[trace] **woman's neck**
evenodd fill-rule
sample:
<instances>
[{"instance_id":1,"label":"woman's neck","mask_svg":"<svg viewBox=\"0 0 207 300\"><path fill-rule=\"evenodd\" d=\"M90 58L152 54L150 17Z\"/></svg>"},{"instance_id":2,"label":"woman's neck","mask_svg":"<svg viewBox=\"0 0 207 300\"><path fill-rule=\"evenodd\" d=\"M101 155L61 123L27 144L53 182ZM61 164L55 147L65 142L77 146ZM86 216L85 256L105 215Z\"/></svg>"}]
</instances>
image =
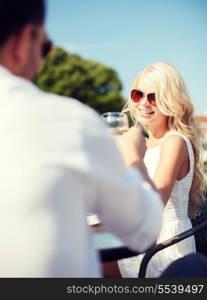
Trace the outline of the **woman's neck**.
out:
<instances>
[{"instance_id":1,"label":"woman's neck","mask_svg":"<svg viewBox=\"0 0 207 300\"><path fill-rule=\"evenodd\" d=\"M149 127L147 132L149 137L147 143L149 147L151 147L155 146L160 143L162 139L169 130L169 128L163 127L165 128L159 128L161 127L157 128L152 128L151 130Z\"/></svg>"},{"instance_id":2,"label":"woman's neck","mask_svg":"<svg viewBox=\"0 0 207 300\"><path fill-rule=\"evenodd\" d=\"M158 139L162 138L165 134L165 133L169 131L169 128L158 128L156 129L150 130L150 129L147 131L149 136L149 138L154 139Z\"/></svg>"}]
</instances>

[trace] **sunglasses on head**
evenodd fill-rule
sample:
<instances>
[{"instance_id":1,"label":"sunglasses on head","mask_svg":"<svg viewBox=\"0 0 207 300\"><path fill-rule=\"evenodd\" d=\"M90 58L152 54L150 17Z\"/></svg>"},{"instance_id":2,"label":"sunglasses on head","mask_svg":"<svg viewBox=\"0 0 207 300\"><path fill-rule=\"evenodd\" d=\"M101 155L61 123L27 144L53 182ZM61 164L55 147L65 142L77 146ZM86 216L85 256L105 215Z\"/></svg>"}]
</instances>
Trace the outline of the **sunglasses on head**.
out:
<instances>
[{"instance_id":1,"label":"sunglasses on head","mask_svg":"<svg viewBox=\"0 0 207 300\"><path fill-rule=\"evenodd\" d=\"M41 51L43 59L44 57L45 59L47 55L48 55L52 48L52 41L48 40L44 41L46 42L43 42Z\"/></svg>"},{"instance_id":2,"label":"sunglasses on head","mask_svg":"<svg viewBox=\"0 0 207 300\"><path fill-rule=\"evenodd\" d=\"M147 93L149 94L144 93L140 90L136 89L133 89L131 92L131 98L133 102L137 103L141 101L144 96L148 97L147 98L148 103L153 106L156 106L156 98L155 93Z\"/></svg>"}]
</instances>

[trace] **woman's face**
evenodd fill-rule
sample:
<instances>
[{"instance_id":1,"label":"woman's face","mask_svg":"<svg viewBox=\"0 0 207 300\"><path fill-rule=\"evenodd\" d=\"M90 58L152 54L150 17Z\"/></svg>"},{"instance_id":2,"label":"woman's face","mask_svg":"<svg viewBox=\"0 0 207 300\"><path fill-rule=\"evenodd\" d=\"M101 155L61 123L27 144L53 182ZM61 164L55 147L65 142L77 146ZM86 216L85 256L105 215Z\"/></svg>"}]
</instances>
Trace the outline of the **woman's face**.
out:
<instances>
[{"instance_id":1,"label":"woman's face","mask_svg":"<svg viewBox=\"0 0 207 300\"><path fill-rule=\"evenodd\" d=\"M148 82L150 81L143 78L139 81L139 82L136 88L141 96L140 101L135 103L134 101L134 104L136 108L136 116L138 120L146 129L152 127L157 126L165 128L167 127L167 121L168 117L161 113L159 109L156 104L156 86L154 82ZM153 93L155 97L155 101L150 101L153 97ZM143 97L142 95L143 92Z\"/></svg>"}]
</instances>

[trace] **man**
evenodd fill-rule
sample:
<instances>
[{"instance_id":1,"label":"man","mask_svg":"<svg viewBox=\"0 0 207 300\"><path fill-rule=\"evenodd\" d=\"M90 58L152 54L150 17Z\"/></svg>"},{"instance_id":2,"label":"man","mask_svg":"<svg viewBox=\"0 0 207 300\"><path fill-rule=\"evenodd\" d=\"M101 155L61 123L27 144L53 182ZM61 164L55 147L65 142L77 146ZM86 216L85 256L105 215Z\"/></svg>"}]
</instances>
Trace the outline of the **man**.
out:
<instances>
[{"instance_id":1,"label":"man","mask_svg":"<svg viewBox=\"0 0 207 300\"><path fill-rule=\"evenodd\" d=\"M0 276L5 277L97 277L101 276L96 252L93 245L92 234L86 222L86 213L89 211L97 215L110 231L117 235L132 249L142 251L152 244L159 232L162 207L160 198L150 185L144 182L138 171L140 169L144 177L149 181L148 175L139 162L137 147L143 148L141 135L137 129L131 130L126 138L130 135L134 137L134 141L129 140L129 150L122 148L123 155L128 164L133 164L134 168L126 168L112 137L106 131L103 123L95 112L78 101L42 92L30 82L42 61L47 40L44 28L44 0L0 0L0 99L1 103L0 116L0 135L1 139L0 156L0 226L1 230L0 265Z\"/></svg>"}]
</instances>

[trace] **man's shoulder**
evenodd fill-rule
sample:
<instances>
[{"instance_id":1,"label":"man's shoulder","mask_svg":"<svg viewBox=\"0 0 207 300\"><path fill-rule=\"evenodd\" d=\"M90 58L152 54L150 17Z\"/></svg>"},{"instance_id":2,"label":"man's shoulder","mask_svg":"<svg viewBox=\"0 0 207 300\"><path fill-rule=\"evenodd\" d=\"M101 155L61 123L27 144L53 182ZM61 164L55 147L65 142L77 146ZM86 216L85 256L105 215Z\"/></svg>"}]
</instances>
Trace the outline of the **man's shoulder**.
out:
<instances>
[{"instance_id":1,"label":"man's shoulder","mask_svg":"<svg viewBox=\"0 0 207 300\"><path fill-rule=\"evenodd\" d=\"M56 113L60 112L63 116L71 116L74 118L72 119L77 118L77 120L83 120L83 118L86 122L90 120L100 121L100 117L96 111L83 103L82 103L77 99L67 96L69 97L54 94L46 92L44 92L38 89L36 96L39 100L41 106L47 108L45 109L50 108L50 112L54 112Z\"/></svg>"},{"instance_id":2,"label":"man's shoulder","mask_svg":"<svg viewBox=\"0 0 207 300\"><path fill-rule=\"evenodd\" d=\"M77 99L68 96L68 97L47 92L43 91L37 86L34 83L27 80L23 78L15 76L12 76L8 82L7 88L9 91L9 88L15 97L25 99L30 105L32 101L33 102L37 105L44 107L45 106L50 105L51 107L57 105L59 109L65 109L66 111L69 110L73 109L73 113L77 112L78 113L97 115L97 113L92 109L86 105L82 103Z\"/></svg>"},{"instance_id":3,"label":"man's shoulder","mask_svg":"<svg viewBox=\"0 0 207 300\"><path fill-rule=\"evenodd\" d=\"M4 84L2 82L1 94L1 98L5 98L5 103L7 102L11 111L18 110L21 114L23 110L25 116L27 113L27 121L29 116L33 119L39 120L40 122L46 119L55 120L57 121L61 119L69 123L74 122L81 124L87 128L90 127L102 127L103 125L102 120L101 122L100 117L96 111L86 105L82 103L78 100L71 97L62 96L40 90L35 84L23 78L15 76L7 72L2 72L4 73L2 77Z\"/></svg>"}]
</instances>

